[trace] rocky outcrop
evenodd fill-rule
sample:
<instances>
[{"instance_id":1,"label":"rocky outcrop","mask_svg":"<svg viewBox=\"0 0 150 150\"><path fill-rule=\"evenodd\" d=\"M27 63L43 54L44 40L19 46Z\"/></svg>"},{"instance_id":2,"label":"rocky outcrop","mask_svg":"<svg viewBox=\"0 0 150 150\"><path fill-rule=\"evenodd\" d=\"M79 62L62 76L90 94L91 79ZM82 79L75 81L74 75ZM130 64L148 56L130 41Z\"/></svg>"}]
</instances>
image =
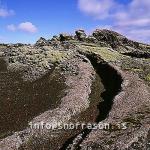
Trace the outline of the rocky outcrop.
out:
<instances>
[{"instance_id":1,"label":"rocky outcrop","mask_svg":"<svg viewBox=\"0 0 150 150\"><path fill-rule=\"evenodd\" d=\"M149 146L149 138L148 140L150 127L149 124L149 119L148 115L150 112L149 108L150 98L149 87L145 86L145 85L142 80L139 79L137 75L129 73L130 72L123 72L116 68L120 73L122 76L124 80L122 86L122 91L115 97L113 105L108 117L103 121L99 123L100 124L98 125L107 123L112 124L110 128L106 130L93 130L80 145L83 150L88 149L86 148L93 149L102 149L106 150L115 149L119 150L134 149L139 149L148 150Z\"/></svg>"},{"instance_id":2,"label":"rocky outcrop","mask_svg":"<svg viewBox=\"0 0 150 150\"><path fill-rule=\"evenodd\" d=\"M60 148L67 138L74 135L80 131L82 129L74 130L72 133L72 130L60 130L58 127L64 124L71 123L76 123L80 121L85 117L82 116L88 116L89 112L85 110L89 108L91 108L89 98L91 91L91 89L92 83L95 78L95 73L93 68L88 60L89 59L77 57L67 62L66 61L62 67L62 72L66 79L66 84L68 87L66 93L66 94L61 100L61 104L55 109L46 111L40 115L32 119L29 124L33 124L31 125L37 124L41 122L49 123L51 125L56 126L55 130L49 129L48 131L45 127L41 133L41 130L33 129L29 128L29 127L22 131L18 132L17 132L13 135L6 138L1 141L0 142L0 148L3 149L9 150L26 149L36 149L34 148L40 149L45 148L55 149L55 150ZM92 120L90 119L94 117L95 117L95 113L83 120L87 122ZM79 116L81 116L77 119L73 118L78 115ZM40 143L37 141L41 141Z\"/></svg>"},{"instance_id":3,"label":"rocky outcrop","mask_svg":"<svg viewBox=\"0 0 150 150\"><path fill-rule=\"evenodd\" d=\"M41 37L40 38L36 43L35 46L41 47L42 46L47 46L48 44L48 42L45 38Z\"/></svg>"},{"instance_id":4,"label":"rocky outcrop","mask_svg":"<svg viewBox=\"0 0 150 150\"><path fill-rule=\"evenodd\" d=\"M61 42L65 41L74 40L74 37L68 34L62 34L64 33L60 34L60 41L63 41Z\"/></svg>"},{"instance_id":5,"label":"rocky outcrop","mask_svg":"<svg viewBox=\"0 0 150 150\"><path fill-rule=\"evenodd\" d=\"M48 40L40 38L35 45L15 44L0 44L0 108L0 113L2 124L2 130L0 127L0 149L9 150L20 150L49 149L53 150L62 149L80 149L85 150L89 149L94 150L111 150L115 149L120 150L132 149L147 150L149 147L149 118L150 90L147 83L150 83L150 65L149 56L150 46L130 40L120 34L113 31L105 30L97 30L91 35L87 36L83 30L77 30L75 36L61 34ZM89 127L65 130L57 128L62 125L71 123L75 124L78 123L93 123L101 127L102 124L110 124L109 128L103 130L96 128L87 129ZM50 124L46 127L54 127L49 129L45 128L35 129L35 125L42 122ZM16 125L16 129L7 129L11 124ZM28 116L24 119L19 117L26 115ZM9 125L4 125L9 119ZM55 107L50 107L53 103ZM55 102L49 102L50 99ZM4 129L9 131L3 132Z\"/></svg>"},{"instance_id":6,"label":"rocky outcrop","mask_svg":"<svg viewBox=\"0 0 150 150\"><path fill-rule=\"evenodd\" d=\"M143 52L139 51L141 52L137 51L133 51L133 52L122 53L125 55L137 58L143 58L147 59L150 58L150 52Z\"/></svg>"},{"instance_id":7,"label":"rocky outcrop","mask_svg":"<svg viewBox=\"0 0 150 150\"><path fill-rule=\"evenodd\" d=\"M86 38L86 39L87 42L92 43L98 43L98 41L94 36L90 35Z\"/></svg>"},{"instance_id":8,"label":"rocky outcrop","mask_svg":"<svg viewBox=\"0 0 150 150\"><path fill-rule=\"evenodd\" d=\"M86 35L84 30L80 29L80 30L75 31L76 35L75 38L80 41L85 41L86 39Z\"/></svg>"},{"instance_id":9,"label":"rocky outcrop","mask_svg":"<svg viewBox=\"0 0 150 150\"><path fill-rule=\"evenodd\" d=\"M137 42L132 41L128 39L124 36L116 32L104 29L102 30L98 29L93 32L93 36L99 41L104 42L111 46L112 48L116 49L121 47L122 46L129 46L135 48L140 49L139 43Z\"/></svg>"},{"instance_id":10,"label":"rocky outcrop","mask_svg":"<svg viewBox=\"0 0 150 150\"><path fill-rule=\"evenodd\" d=\"M54 35L50 41L60 41L60 37L55 35L55 37Z\"/></svg>"}]
</instances>

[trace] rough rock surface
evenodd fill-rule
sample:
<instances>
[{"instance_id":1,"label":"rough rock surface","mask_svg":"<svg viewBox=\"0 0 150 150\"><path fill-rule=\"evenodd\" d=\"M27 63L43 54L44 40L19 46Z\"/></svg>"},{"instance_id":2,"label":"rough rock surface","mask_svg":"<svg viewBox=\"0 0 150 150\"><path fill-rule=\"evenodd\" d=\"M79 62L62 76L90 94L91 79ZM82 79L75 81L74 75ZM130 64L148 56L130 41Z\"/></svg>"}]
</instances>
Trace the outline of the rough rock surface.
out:
<instances>
[{"instance_id":1,"label":"rough rock surface","mask_svg":"<svg viewBox=\"0 0 150 150\"><path fill-rule=\"evenodd\" d=\"M87 36L83 30L76 30L75 36L71 35L61 34L50 39L40 38L35 45L17 44L0 44L0 105L3 106L0 110L0 118L8 111L4 112L5 108L11 108L14 110L9 112L12 119L16 117L15 112L21 110L25 110L23 114L29 114L32 108L38 108L38 110L35 109L35 114L29 115L26 122L23 121L18 123L18 126L24 123L23 127L13 131L8 131L0 133L0 150L52 150L67 149L75 150L79 149L86 150L130 150L135 149L144 150L148 150L150 146L149 141L150 134L149 117L150 111L149 107L150 103L150 45L136 42L128 39L124 36L113 31L105 30L95 30L92 35ZM99 125L106 123L110 125L109 129L79 128L71 130L60 130L57 125L63 125L70 123L95 123ZM30 126L42 122L47 122L57 128L54 129L35 129ZM31 92L25 95L29 97L22 102L23 89L27 83ZM51 98L56 100L55 107L51 108L52 101L44 101ZM39 97L39 91L39 87L41 90L41 94ZM9 119L9 115L6 115L6 119ZM4 127L0 127L2 132ZM95 67L101 65L98 69ZM4 105L7 101L8 105ZM44 107L43 103L47 104ZM43 86L46 90L44 92Z\"/></svg>"},{"instance_id":2,"label":"rough rock surface","mask_svg":"<svg viewBox=\"0 0 150 150\"><path fill-rule=\"evenodd\" d=\"M150 111L149 107L150 99L149 87L144 84L142 80L139 79L137 75L129 73L130 72L123 72L119 70L121 69L117 69L118 71L121 75L123 79L122 90L114 99L113 101L114 101L113 105L108 117L103 121L99 123L102 124L108 123L112 125L109 129L104 131L102 130L93 130L80 145L82 150L89 149L99 149L110 150L108 149L126 150L139 149L148 150L150 146L149 143L149 138L150 126L149 124L150 120L149 115Z\"/></svg>"},{"instance_id":3,"label":"rough rock surface","mask_svg":"<svg viewBox=\"0 0 150 150\"><path fill-rule=\"evenodd\" d=\"M34 124L42 122L49 123L53 125L68 123L72 120L74 116L79 114L84 111L89 107L90 103L89 99L89 95L91 92L91 84L95 77L94 69L93 68L87 59L86 62L83 62L81 58L76 58L65 63L64 65L66 66L64 71L61 72L65 74L66 80L66 84L68 87L66 92L66 96L62 98L61 103L58 108L51 110L45 112L31 120L32 124ZM0 142L0 147L3 149L12 149L12 150L16 149L21 146L22 148L27 149L42 148L46 148L59 149L65 141L64 140L68 137L69 137L70 131L65 132L67 131L60 130L56 128L53 132L53 130L46 130L46 129L41 132L37 130L32 130L28 127L27 129L17 133L7 138L6 138ZM42 137L43 141L43 143L47 141L48 139L49 143L47 145L40 147L40 143L37 143L38 139L40 140ZM55 143L52 141L60 139L61 139L61 142L57 142ZM35 142L38 144L34 145L28 141L32 139L33 144ZM67 137L65 139L65 135L63 138L64 133ZM66 69L67 68L69 68L69 71ZM81 120L75 120L77 121L75 122L79 121ZM15 139L15 142L14 140L10 139Z\"/></svg>"},{"instance_id":4,"label":"rough rock surface","mask_svg":"<svg viewBox=\"0 0 150 150\"><path fill-rule=\"evenodd\" d=\"M74 33L76 33L76 38L80 41L85 41L86 37L85 31L80 29L81 30L78 30Z\"/></svg>"},{"instance_id":5,"label":"rough rock surface","mask_svg":"<svg viewBox=\"0 0 150 150\"><path fill-rule=\"evenodd\" d=\"M74 40L74 37L68 34L66 34L62 33L61 35L60 33L60 41L65 41Z\"/></svg>"},{"instance_id":6,"label":"rough rock surface","mask_svg":"<svg viewBox=\"0 0 150 150\"><path fill-rule=\"evenodd\" d=\"M48 45L48 42L45 38L41 37L40 38L36 43L35 46L41 47L42 46Z\"/></svg>"}]
</instances>

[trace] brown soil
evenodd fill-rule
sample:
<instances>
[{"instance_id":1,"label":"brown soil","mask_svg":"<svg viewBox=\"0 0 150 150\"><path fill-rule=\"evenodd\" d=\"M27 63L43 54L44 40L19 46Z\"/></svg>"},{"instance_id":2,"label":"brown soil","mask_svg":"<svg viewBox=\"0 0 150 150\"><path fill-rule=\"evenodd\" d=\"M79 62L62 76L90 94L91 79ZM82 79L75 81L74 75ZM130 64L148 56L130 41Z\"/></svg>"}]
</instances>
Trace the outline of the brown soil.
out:
<instances>
[{"instance_id":1,"label":"brown soil","mask_svg":"<svg viewBox=\"0 0 150 150\"><path fill-rule=\"evenodd\" d=\"M63 77L61 77L59 73L57 73L52 70L44 76L34 82L24 82L21 76L22 75L17 72L10 72L6 70L6 64L1 59L0 68L0 98L1 96L0 103L0 138L3 138L11 134L16 131L18 131L24 129L27 125L29 121L30 121L36 116L46 111L47 110L56 108L60 102L61 97L63 94L63 89L65 89L65 85Z\"/></svg>"}]
</instances>

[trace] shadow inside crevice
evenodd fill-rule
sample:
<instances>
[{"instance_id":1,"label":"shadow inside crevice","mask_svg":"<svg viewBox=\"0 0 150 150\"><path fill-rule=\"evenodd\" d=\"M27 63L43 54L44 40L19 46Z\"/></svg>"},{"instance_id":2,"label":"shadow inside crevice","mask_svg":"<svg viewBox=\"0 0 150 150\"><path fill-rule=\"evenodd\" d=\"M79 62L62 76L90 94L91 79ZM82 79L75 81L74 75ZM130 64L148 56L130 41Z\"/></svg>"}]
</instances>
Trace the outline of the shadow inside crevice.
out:
<instances>
[{"instance_id":1,"label":"shadow inside crevice","mask_svg":"<svg viewBox=\"0 0 150 150\"><path fill-rule=\"evenodd\" d=\"M102 102L100 102L99 106L98 104L99 114L96 120L97 123L107 118L111 109L113 104L113 100L116 95L121 91L121 87L122 81L123 81L121 77L114 68L113 68L106 63L100 63L98 64L91 61L97 73L100 77L105 89L105 90L101 95L101 96L104 101Z\"/></svg>"},{"instance_id":2,"label":"shadow inside crevice","mask_svg":"<svg viewBox=\"0 0 150 150\"><path fill-rule=\"evenodd\" d=\"M108 117L109 113L111 110L113 104L113 100L116 95L121 91L121 85L123 81L122 77L121 76L115 69L105 62L103 60L99 61L99 57L95 55L90 54L86 54L86 56L91 62L96 72L99 76L101 78L101 82L102 82L105 89L105 91L101 94L101 98L104 100L98 104L97 108L99 111L99 113L95 121L95 123L98 123L104 120ZM86 129L82 130L80 134L82 134L82 138L74 148L75 150L79 150L81 149L80 145L87 136L92 130L85 128ZM67 150L70 144L72 144L75 137L71 137L71 138L67 140L61 148L60 150Z\"/></svg>"}]
</instances>

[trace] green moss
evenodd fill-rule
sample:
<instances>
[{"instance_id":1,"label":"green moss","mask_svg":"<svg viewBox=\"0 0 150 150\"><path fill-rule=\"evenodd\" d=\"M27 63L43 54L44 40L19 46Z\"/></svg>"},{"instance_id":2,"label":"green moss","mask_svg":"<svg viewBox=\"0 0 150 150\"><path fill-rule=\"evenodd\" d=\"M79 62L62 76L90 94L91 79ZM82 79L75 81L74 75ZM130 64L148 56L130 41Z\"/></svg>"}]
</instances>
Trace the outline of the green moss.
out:
<instances>
[{"instance_id":1,"label":"green moss","mask_svg":"<svg viewBox=\"0 0 150 150\"><path fill-rule=\"evenodd\" d=\"M138 118L128 117L124 119L123 118L123 122L131 123L136 125L140 124L140 120Z\"/></svg>"},{"instance_id":2,"label":"green moss","mask_svg":"<svg viewBox=\"0 0 150 150\"><path fill-rule=\"evenodd\" d=\"M3 49L8 48L4 45L0 45L0 49Z\"/></svg>"},{"instance_id":3,"label":"green moss","mask_svg":"<svg viewBox=\"0 0 150 150\"><path fill-rule=\"evenodd\" d=\"M131 71L136 72L142 72L143 70L139 68L131 68Z\"/></svg>"},{"instance_id":4,"label":"green moss","mask_svg":"<svg viewBox=\"0 0 150 150\"><path fill-rule=\"evenodd\" d=\"M145 80L150 82L150 74L148 74L145 78Z\"/></svg>"},{"instance_id":5,"label":"green moss","mask_svg":"<svg viewBox=\"0 0 150 150\"><path fill-rule=\"evenodd\" d=\"M139 46L145 49L150 49L150 45L146 44L140 43Z\"/></svg>"},{"instance_id":6,"label":"green moss","mask_svg":"<svg viewBox=\"0 0 150 150\"><path fill-rule=\"evenodd\" d=\"M108 50L108 47L102 47L94 46L82 45L78 45L78 46L81 51L88 52L92 52L101 56L102 58L103 59L108 62L111 61L116 61L118 60L123 56L120 54L116 51L114 51Z\"/></svg>"},{"instance_id":7,"label":"green moss","mask_svg":"<svg viewBox=\"0 0 150 150\"><path fill-rule=\"evenodd\" d=\"M98 45L93 43L82 42L82 46L87 46L94 47L98 47Z\"/></svg>"},{"instance_id":8,"label":"green moss","mask_svg":"<svg viewBox=\"0 0 150 150\"><path fill-rule=\"evenodd\" d=\"M48 51L46 58L48 58L51 62L55 63L56 62L60 62L65 60L69 58L71 55L70 53L66 51L67 52L62 51L54 50L56 51L52 50L54 51Z\"/></svg>"}]
</instances>

